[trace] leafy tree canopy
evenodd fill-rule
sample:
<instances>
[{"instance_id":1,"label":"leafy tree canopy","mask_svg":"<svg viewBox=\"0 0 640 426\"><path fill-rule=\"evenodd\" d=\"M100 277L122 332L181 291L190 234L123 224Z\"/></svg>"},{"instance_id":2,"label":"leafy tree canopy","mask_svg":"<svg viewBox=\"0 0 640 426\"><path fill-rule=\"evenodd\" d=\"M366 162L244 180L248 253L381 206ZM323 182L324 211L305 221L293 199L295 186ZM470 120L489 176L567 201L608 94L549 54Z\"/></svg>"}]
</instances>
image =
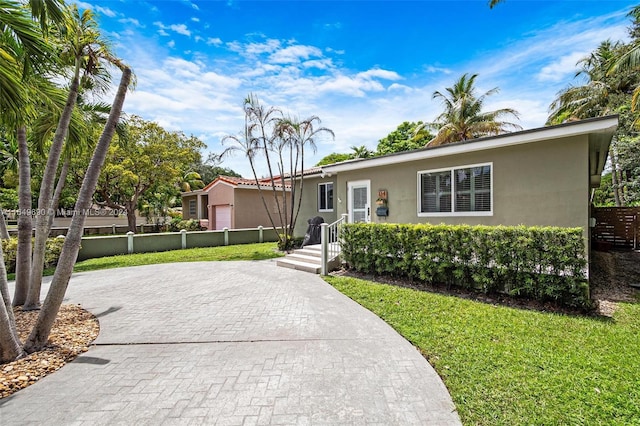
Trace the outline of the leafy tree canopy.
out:
<instances>
[{"instance_id":1,"label":"leafy tree canopy","mask_svg":"<svg viewBox=\"0 0 640 426\"><path fill-rule=\"evenodd\" d=\"M321 159L315 166L321 166L335 163L349 160L353 158L353 155L348 153L334 153L329 154Z\"/></svg>"},{"instance_id":2,"label":"leafy tree canopy","mask_svg":"<svg viewBox=\"0 0 640 426\"><path fill-rule=\"evenodd\" d=\"M379 140L377 147L376 155L383 155L422 148L434 137L429 131L425 129L423 121L413 122L405 121L385 137Z\"/></svg>"},{"instance_id":3,"label":"leafy tree canopy","mask_svg":"<svg viewBox=\"0 0 640 426\"><path fill-rule=\"evenodd\" d=\"M189 166L200 159L200 150L206 145L193 136L188 137L180 132L168 132L154 122L149 122L134 116L128 123L128 142L124 144L115 144L111 146L96 189L97 200L113 208L127 209L130 227L135 225L135 210L147 196L158 199L157 192L166 192L169 188L176 193Z\"/></svg>"}]
</instances>

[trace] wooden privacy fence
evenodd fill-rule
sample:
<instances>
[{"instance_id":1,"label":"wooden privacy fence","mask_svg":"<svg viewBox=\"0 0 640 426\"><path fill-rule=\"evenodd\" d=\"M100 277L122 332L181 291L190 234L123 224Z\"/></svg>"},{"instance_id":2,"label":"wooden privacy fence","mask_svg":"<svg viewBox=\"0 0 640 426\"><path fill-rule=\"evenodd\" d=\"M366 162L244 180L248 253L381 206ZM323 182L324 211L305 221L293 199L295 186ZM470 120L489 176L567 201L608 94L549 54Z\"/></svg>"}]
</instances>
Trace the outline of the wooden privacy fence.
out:
<instances>
[{"instance_id":1,"label":"wooden privacy fence","mask_svg":"<svg viewBox=\"0 0 640 426\"><path fill-rule=\"evenodd\" d=\"M640 207L601 207L593 209L592 216L597 221L592 231L592 242L595 243L594 247L610 247L634 249L640 249Z\"/></svg>"}]
</instances>

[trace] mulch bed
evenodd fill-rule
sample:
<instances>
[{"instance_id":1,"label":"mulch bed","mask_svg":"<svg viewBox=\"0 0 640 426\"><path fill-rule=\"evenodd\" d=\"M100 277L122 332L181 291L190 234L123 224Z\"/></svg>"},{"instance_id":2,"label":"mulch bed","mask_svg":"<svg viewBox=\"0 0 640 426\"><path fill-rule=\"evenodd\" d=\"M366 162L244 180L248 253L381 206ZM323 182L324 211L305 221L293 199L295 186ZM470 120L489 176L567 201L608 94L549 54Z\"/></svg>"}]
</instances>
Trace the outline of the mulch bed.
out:
<instances>
[{"instance_id":1,"label":"mulch bed","mask_svg":"<svg viewBox=\"0 0 640 426\"><path fill-rule=\"evenodd\" d=\"M48 344L42 351L36 352L10 363L0 365L0 398L4 398L19 390L32 384L49 374L59 369L82 353L87 351L89 346L99 334L99 322L95 316L77 305L62 305L51 332ZM16 325L21 341L26 339L36 321L39 311L23 311L19 308L15 308L14 313L16 320Z\"/></svg>"}]
</instances>

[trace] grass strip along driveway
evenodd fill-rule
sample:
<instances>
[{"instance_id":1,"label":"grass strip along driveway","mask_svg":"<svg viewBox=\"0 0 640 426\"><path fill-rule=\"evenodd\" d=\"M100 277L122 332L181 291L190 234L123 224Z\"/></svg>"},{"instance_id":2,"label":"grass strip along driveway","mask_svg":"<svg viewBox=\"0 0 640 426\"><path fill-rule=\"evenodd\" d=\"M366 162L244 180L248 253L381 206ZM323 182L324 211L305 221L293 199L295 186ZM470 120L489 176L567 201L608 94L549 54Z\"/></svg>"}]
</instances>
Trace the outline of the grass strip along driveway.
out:
<instances>
[{"instance_id":1,"label":"grass strip along driveway","mask_svg":"<svg viewBox=\"0 0 640 426\"><path fill-rule=\"evenodd\" d=\"M101 258L89 259L76 263L73 272L82 272L123 267L180 262L213 261L246 260L262 260L281 257L285 254L278 251L276 243L256 243L252 244L187 249L162 252L140 253L111 256ZM42 275L49 276L54 274L56 268L47 268ZM15 280L15 274L11 273L7 275L9 280Z\"/></svg>"},{"instance_id":2,"label":"grass strip along driveway","mask_svg":"<svg viewBox=\"0 0 640 426\"><path fill-rule=\"evenodd\" d=\"M496 425L535 424L625 425L640 424L640 303L622 303L612 319L554 314L492 305L451 296L436 294L345 277L325 277L330 284L383 319L417 347L436 369L445 382L464 424Z\"/></svg>"},{"instance_id":3,"label":"grass strip along driveway","mask_svg":"<svg viewBox=\"0 0 640 426\"><path fill-rule=\"evenodd\" d=\"M74 272L79 272L104 269L165 263L184 262L217 261L246 260L262 260L276 258L284 255L276 249L276 243L256 243L250 244L204 248L196 248L162 252L128 254L101 258L89 259L77 263L74 268Z\"/></svg>"}]
</instances>

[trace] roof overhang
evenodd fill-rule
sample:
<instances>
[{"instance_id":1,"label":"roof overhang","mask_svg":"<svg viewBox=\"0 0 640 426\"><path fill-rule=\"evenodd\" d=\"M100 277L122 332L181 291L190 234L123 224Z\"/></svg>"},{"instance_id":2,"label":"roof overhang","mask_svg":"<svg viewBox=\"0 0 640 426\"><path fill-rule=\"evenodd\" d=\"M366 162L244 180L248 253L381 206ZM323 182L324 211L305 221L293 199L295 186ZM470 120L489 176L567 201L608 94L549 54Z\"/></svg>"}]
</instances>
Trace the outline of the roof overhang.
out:
<instances>
[{"instance_id":1,"label":"roof overhang","mask_svg":"<svg viewBox=\"0 0 640 426\"><path fill-rule=\"evenodd\" d=\"M235 187L241 189L249 189L258 190L258 185L239 184ZM270 191L274 188L270 185L260 185L260 189L264 191L266 190ZM282 192L281 191L283 190L282 186L276 185L275 187L276 191ZM288 187L285 187L284 191L288 191L292 190Z\"/></svg>"},{"instance_id":2,"label":"roof overhang","mask_svg":"<svg viewBox=\"0 0 640 426\"><path fill-rule=\"evenodd\" d=\"M604 117L589 119L557 125L466 141L435 147L416 150L367 159L351 160L321 167L324 173L329 174L389 165L459 154L546 141L582 135L589 135L589 162L590 184L598 186L600 177L606 162L609 147L618 125L618 115Z\"/></svg>"}]
</instances>

